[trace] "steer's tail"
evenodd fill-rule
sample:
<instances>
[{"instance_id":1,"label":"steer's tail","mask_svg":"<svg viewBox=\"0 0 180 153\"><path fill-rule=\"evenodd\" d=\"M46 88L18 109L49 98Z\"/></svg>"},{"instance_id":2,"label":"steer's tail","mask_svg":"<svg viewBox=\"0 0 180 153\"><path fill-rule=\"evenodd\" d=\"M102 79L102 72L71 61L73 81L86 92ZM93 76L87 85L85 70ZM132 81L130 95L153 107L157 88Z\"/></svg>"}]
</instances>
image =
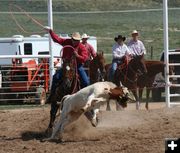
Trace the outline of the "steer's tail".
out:
<instances>
[{"instance_id":1,"label":"steer's tail","mask_svg":"<svg viewBox=\"0 0 180 153\"><path fill-rule=\"evenodd\" d=\"M56 102L58 103L56 104L60 106L60 110L64 109L63 108L63 107L65 100L71 95L67 95L63 97L60 102Z\"/></svg>"}]
</instances>

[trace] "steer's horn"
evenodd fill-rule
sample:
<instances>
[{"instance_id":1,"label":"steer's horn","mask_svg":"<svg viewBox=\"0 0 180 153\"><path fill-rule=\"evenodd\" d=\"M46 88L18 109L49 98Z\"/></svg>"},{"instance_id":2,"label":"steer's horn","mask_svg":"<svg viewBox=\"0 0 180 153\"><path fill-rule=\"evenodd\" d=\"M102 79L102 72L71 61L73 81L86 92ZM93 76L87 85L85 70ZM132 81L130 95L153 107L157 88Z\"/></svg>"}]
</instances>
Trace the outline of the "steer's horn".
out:
<instances>
[{"instance_id":1,"label":"steer's horn","mask_svg":"<svg viewBox=\"0 0 180 153\"><path fill-rule=\"evenodd\" d=\"M131 102L135 102L136 100L134 96L130 91L127 95L127 97L130 101Z\"/></svg>"}]
</instances>

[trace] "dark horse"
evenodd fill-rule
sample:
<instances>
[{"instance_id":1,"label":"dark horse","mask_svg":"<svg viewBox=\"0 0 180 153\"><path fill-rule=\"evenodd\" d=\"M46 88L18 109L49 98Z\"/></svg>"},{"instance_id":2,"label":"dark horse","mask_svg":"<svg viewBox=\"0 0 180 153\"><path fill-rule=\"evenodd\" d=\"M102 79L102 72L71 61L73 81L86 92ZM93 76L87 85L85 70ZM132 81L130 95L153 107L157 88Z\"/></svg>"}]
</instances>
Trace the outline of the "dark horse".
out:
<instances>
[{"instance_id":1,"label":"dark horse","mask_svg":"<svg viewBox=\"0 0 180 153\"><path fill-rule=\"evenodd\" d=\"M48 128L48 130L51 130L53 126L56 116L57 110L58 110L60 106L57 103L57 101L61 101L61 100L64 96L68 94L72 94L80 90L80 83L79 78L77 72L76 58L74 57L73 57L69 60L63 60L62 69L63 69L62 78L63 79L59 80L56 90L56 92L53 96L53 99L51 105L50 120ZM89 71L90 74L96 73L101 73L103 77L104 72L105 60L103 54L104 53L97 53L97 56L90 62ZM88 113L85 113L85 116L91 121L92 117L90 112L86 112ZM96 76L94 75L90 75L90 80L93 80L93 82L96 78ZM93 124L91 125L96 126L95 123L90 122ZM97 79L96 81L98 81Z\"/></svg>"},{"instance_id":2,"label":"dark horse","mask_svg":"<svg viewBox=\"0 0 180 153\"><path fill-rule=\"evenodd\" d=\"M137 80L139 75L145 75L147 72L146 65L145 67L144 60L144 56L143 55L139 56L136 56L131 59L127 65L122 67L120 64L115 72L114 77L114 82L117 86L121 86L121 83L130 90L131 90L135 97L136 101L136 109L139 109L139 102L138 91ZM107 105L107 110L110 110L110 106L108 102Z\"/></svg>"},{"instance_id":3,"label":"dark horse","mask_svg":"<svg viewBox=\"0 0 180 153\"><path fill-rule=\"evenodd\" d=\"M89 73L90 83L92 84L99 81L104 81L105 73L106 72L105 69L105 60L103 52L99 52L101 53L97 53L96 57L92 60L89 63Z\"/></svg>"}]
</instances>

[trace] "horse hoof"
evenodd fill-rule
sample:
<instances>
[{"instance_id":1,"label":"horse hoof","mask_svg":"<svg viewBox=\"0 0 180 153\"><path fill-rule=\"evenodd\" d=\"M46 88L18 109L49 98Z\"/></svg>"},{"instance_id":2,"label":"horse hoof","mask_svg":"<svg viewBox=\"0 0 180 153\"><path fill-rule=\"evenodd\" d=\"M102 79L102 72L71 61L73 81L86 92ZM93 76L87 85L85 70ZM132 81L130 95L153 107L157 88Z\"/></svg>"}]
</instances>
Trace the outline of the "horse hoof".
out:
<instances>
[{"instance_id":1,"label":"horse hoof","mask_svg":"<svg viewBox=\"0 0 180 153\"><path fill-rule=\"evenodd\" d=\"M49 129L46 129L45 133L47 137L50 137L52 133L53 129L51 128L47 128Z\"/></svg>"}]
</instances>

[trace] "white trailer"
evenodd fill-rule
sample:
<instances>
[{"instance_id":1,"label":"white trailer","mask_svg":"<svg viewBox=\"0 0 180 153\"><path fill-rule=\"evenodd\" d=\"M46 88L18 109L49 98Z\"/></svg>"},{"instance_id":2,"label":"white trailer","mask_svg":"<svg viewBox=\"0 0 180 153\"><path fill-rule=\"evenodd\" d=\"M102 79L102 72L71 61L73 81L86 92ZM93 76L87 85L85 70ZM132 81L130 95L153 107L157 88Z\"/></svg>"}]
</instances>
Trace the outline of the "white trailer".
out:
<instances>
[{"instance_id":1,"label":"white trailer","mask_svg":"<svg viewBox=\"0 0 180 153\"><path fill-rule=\"evenodd\" d=\"M3 55L34 55L32 56L41 55L49 55L49 42L48 35L44 35L42 38L40 35L32 35L29 37L24 37L21 35L14 35L13 37L7 38L0 38L0 56ZM54 58L54 62L56 61L58 56L60 56L60 52L62 48L62 46L58 44L53 42L52 44L53 46L53 56L57 58ZM94 47L95 51L97 51L97 42L96 37L89 37L91 38L87 41ZM1 59L0 61L0 65L7 65L12 64L12 60L10 59ZM31 59L23 58L22 61L22 63L29 61ZM71 38L67 35L59 35L63 38Z\"/></svg>"}]
</instances>

